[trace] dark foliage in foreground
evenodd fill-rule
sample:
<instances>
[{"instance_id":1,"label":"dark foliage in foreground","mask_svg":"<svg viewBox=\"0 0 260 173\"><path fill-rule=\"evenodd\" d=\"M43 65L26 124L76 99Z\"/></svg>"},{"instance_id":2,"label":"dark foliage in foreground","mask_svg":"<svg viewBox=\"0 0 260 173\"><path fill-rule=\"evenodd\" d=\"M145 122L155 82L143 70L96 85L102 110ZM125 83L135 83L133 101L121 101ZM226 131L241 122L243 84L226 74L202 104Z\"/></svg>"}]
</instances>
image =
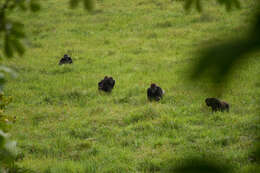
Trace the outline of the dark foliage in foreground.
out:
<instances>
[{"instance_id":1,"label":"dark foliage in foreground","mask_svg":"<svg viewBox=\"0 0 260 173\"><path fill-rule=\"evenodd\" d=\"M194 69L191 73L192 79L194 78L198 79L203 76L208 76L214 83L223 82L227 82L227 76L231 73L231 69L242 59L248 58L244 55L260 50L260 2L255 0L257 8L254 17L254 23L252 23L251 29L245 38L239 38L235 40L227 40L217 45L204 49L199 55L199 59L198 63L194 65ZM0 38L3 43L0 56L13 57L16 51L21 56L25 50L20 40L26 37L23 31L24 26L22 22L13 20L7 15L18 9L24 11L29 10L33 12L38 11L40 7L36 0L19 0L21 1L13 0L2 0L0 3ZM186 163L174 170L177 172L209 172L213 173L228 172L229 168L222 164L216 164L205 159L194 159L183 161ZM239 0L215 0L224 5L228 11L234 7L239 9L240 5ZM85 8L89 10L93 8L93 0L70 0L71 7L76 7L80 2L84 3ZM185 8L189 9L193 6L195 6L199 12L202 10L201 0L185 0ZM0 68L0 86L2 86L4 82L3 72L10 73L10 70L4 67ZM7 140L4 134L0 134L0 151L4 152L4 145ZM0 161L0 172L3 163L10 161L5 158L13 158L12 154L6 152L7 156L3 157ZM259 145L252 156L252 159L259 163ZM19 172L26 172L25 170ZM11 166L10 171L11 173Z\"/></svg>"}]
</instances>

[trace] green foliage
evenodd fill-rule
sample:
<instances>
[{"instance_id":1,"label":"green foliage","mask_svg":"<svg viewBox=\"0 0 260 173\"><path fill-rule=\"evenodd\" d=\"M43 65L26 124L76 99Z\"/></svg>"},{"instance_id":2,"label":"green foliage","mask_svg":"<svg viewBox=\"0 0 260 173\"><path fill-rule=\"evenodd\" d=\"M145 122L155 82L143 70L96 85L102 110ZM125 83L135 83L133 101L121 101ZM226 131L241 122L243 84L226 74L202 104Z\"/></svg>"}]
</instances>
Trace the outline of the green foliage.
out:
<instances>
[{"instance_id":1,"label":"green foliage","mask_svg":"<svg viewBox=\"0 0 260 173\"><path fill-rule=\"evenodd\" d=\"M229 12L232 8L240 8L240 1L238 0L216 0L219 4L224 5ZM195 7L199 12L201 12L203 7L202 6L202 0L184 0L185 2L184 8L188 10L192 8L192 6L196 6Z\"/></svg>"},{"instance_id":2,"label":"green foliage","mask_svg":"<svg viewBox=\"0 0 260 173\"><path fill-rule=\"evenodd\" d=\"M14 0L3 0L1 1L0 2L0 38L4 40L3 43L3 51L5 55L9 58L14 56L14 52L16 52L20 55L24 54L25 49L22 43L21 44L21 39L25 38L24 30L23 25L21 22L14 20L9 17L12 12L16 10L20 10L25 11L29 10L33 12L39 11L40 7L37 0L18 0L20 1Z\"/></svg>"},{"instance_id":3,"label":"green foliage","mask_svg":"<svg viewBox=\"0 0 260 173\"><path fill-rule=\"evenodd\" d=\"M8 134L1 130L0 131L0 172L7 169L12 165L13 165L16 155L16 143L13 141L9 140L8 135ZM9 122L8 117L4 114L4 110L7 104L9 104L12 98L4 97L2 93L0 96L0 125L1 129L7 130L7 125Z\"/></svg>"},{"instance_id":4,"label":"green foliage","mask_svg":"<svg viewBox=\"0 0 260 173\"><path fill-rule=\"evenodd\" d=\"M29 169L17 166L14 162L21 157L21 154L18 154L16 144L16 142L10 139L9 134L6 132L9 131L12 124L16 122L16 117L11 117L6 115L4 111L5 111L7 105L12 101L12 97L8 97L4 96L1 92L0 97L0 146L0 172L9 173L29 173L33 172Z\"/></svg>"},{"instance_id":5,"label":"green foliage","mask_svg":"<svg viewBox=\"0 0 260 173\"><path fill-rule=\"evenodd\" d=\"M196 119L186 117L199 116L196 111L194 104L197 100L181 86L177 87L169 84L164 85L186 94L185 96L191 96L190 100L182 100L183 96L174 95L176 102L170 96L165 98L160 104L153 109L144 106L145 102L141 94L146 85L142 84L135 88L125 95L122 89L119 94L110 95L111 99L101 94L96 100L97 92L90 86L95 83L96 77L100 77L100 71L96 74L96 70L102 67L104 71L119 75L108 66L118 62L110 58L111 54L118 61L117 50L112 50L115 46L125 50L128 57L120 61L120 67L123 63L123 69L119 68L120 74L127 76L121 85L128 89L130 80L141 83L142 76L154 73L160 73L153 77L162 82L166 80L164 73L174 74L182 72L181 68L176 67L174 62L168 60L177 70L173 72L173 70L163 71L170 68L166 64L160 63L150 56L181 56L182 60L186 50L178 47L179 43L186 45L185 41L181 40L170 46L171 42L160 46L164 37L157 30L169 29L176 27L173 33L176 37L180 34L187 34L178 30L178 27L185 30L182 26L195 21L184 23L162 21L149 27L153 27L153 33L144 33L142 26L131 27L131 20L135 14L126 12L118 15L122 18L117 25L113 22L98 26L107 20L105 15L95 17L98 27L93 32L91 26L87 32L84 28L77 27L68 31L72 33L72 37L77 36L82 39L83 34L90 36L96 34L91 43L95 44L96 38L101 35L100 30L104 32L104 28L112 28L113 39L104 40L104 47L100 48L104 53L107 48L107 54L91 54L95 57L106 57L110 61L92 59L88 57L93 67L88 66L90 72L87 76L96 76L88 80L87 91L82 91L83 87L68 91L66 87L61 89L56 86L52 88L44 87L46 76L50 75L59 76L63 81L62 85L72 89L65 81L69 81L76 85L78 81L78 75L85 67L80 66L81 71L74 68L59 70L54 68L42 69L24 66L26 70L32 69L39 76L31 78L40 78L39 73L45 76L28 88L21 83L22 91L36 92L35 97L28 94L31 101L27 101L19 91L12 91L20 96L19 110L27 102L38 107L25 115L31 116L32 125L36 127L42 123L46 129L60 128L58 134L28 132L37 139L33 144L22 144L28 155L38 158L50 158L54 160L58 158L66 160L71 159L68 163L64 162L54 168L47 168L44 172L70 172L84 169L73 161L86 160L86 171L91 172L136 172L144 171L152 172L165 170L163 160L169 159L169 155L161 155L152 151L158 151L162 153L166 150L170 152L168 148L173 148L178 151L182 151L182 145L191 146L193 150L206 148L213 150L220 145L222 150L226 145L234 147L233 143L238 144L237 138L230 133L224 132L232 136L226 138L215 136L217 129L224 123L223 131L230 128L225 126L233 126L232 120L223 121L224 117L217 114L208 119L206 123L211 122L213 127L211 131L200 123L207 116ZM226 80L226 75L230 72L232 67L248 54L259 49L259 21L257 16L256 21L247 37L234 40L228 40L215 46L203 50L200 55L201 59L192 72L193 76L197 78L204 75L210 77L214 83ZM25 38L24 29L25 24L12 19L8 15L16 9L24 11L29 10L33 12L38 11L40 7L37 1L28 1L24 0L16 1L5 1L1 4L0 17L0 36L3 40L3 52L8 57L13 57L15 52L22 56L25 50L20 40ZM223 166L211 161L196 159L184 160L184 164L176 170L183 172L196 172L228 172ZM68 118L64 112L60 112L63 116L59 117L51 111L46 113L45 110L39 113L40 108L48 110L50 104L63 110L65 105L75 106L77 110L70 114L70 119L60 126L56 127L60 119L64 120ZM4 147L12 145L6 138L6 134L2 133L0 137L1 155L6 158L4 167L14 160L13 153ZM94 6L94 1L86 0L71 0L70 4L73 9L83 2L86 9L91 10ZM220 4L225 5L226 9L239 8L240 4L238 0L217 0ZM190 9L194 4L198 11L203 11L203 5L200 0L186 0L185 8ZM56 144L51 148L47 147L51 145L46 142L42 144L37 143L39 135L47 135L42 139L52 138L51 144ZM1 66L0 81L2 85L5 80L4 74L12 71ZM156 45L142 45L145 44L137 41L140 36L143 40L148 39L151 44L156 40ZM237 162L237 156L230 156L238 163L244 165L249 163L239 157ZM13 170L19 172L26 171L9 165L9 171ZM76 76L77 80L65 78L68 73ZM134 156L142 154L139 162L131 155L134 149ZM81 54L73 52L77 60L82 61ZM176 13L164 12L168 15L184 15ZM235 119L246 112L234 114ZM163 3L158 1L157 5L164 9ZM139 35L132 40L127 39L135 34ZM135 17L148 18L139 13ZM127 35L126 42L120 42L125 35ZM32 74L23 74L24 80L28 80L27 76ZM132 79L130 74L136 74L138 78ZM182 81L173 77L176 84ZM174 47L179 52L169 52ZM105 108L109 102L112 110ZM89 110L79 108L87 105ZM127 27L132 32L124 33ZM104 38L108 39L109 33L105 33ZM138 43L143 48L136 49ZM93 117L85 118L85 113ZM99 46L101 42L97 42L95 48ZM160 54L153 53L160 49ZM204 139L203 135L212 137ZM122 118L121 114L129 114ZM119 47L126 44L127 48ZM189 104L190 108L181 103ZM184 118L177 117L180 113ZM129 108L136 109L135 111L128 110ZM148 55L147 51L155 54ZM93 62L99 64L94 67ZM184 136L177 136L180 132ZM24 124L20 123L21 130ZM70 144L71 138L75 140ZM115 15L113 20L118 20ZM150 51L150 46L155 46ZM182 62L187 63L187 58ZM163 51L169 53L163 55ZM198 131L198 127L204 129ZM171 142L173 134L175 138ZM113 98L118 96L122 99ZM136 169L134 164L139 165ZM241 130L237 128L236 133ZM254 156L256 160L260 157ZM69 17L73 18L70 12ZM57 77L53 81L57 82ZM241 104L237 100L236 104ZM171 109L177 107L175 111ZM158 158L153 158L155 154ZM114 105L113 102L120 104ZM245 148L240 149L244 152ZM34 63L38 60L32 60ZM23 135L17 136L23 138Z\"/></svg>"},{"instance_id":6,"label":"green foliage","mask_svg":"<svg viewBox=\"0 0 260 173\"><path fill-rule=\"evenodd\" d=\"M240 36L223 41L217 44L214 44L210 47L203 48L202 51L199 51L198 58L198 62L194 64L191 73L191 79L201 79L201 77L205 77L211 80L214 84L215 90L213 91L218 91L219 83L226 83L230 81L229 76L235 68L239 65L241 61L245 63L246 61L241 60L249 60L250 54L257 52L259 52L260 48L260 1L255 1L256 5L254 10L251 11L254 13L251 25L249 31L244 37ZM219 170L224 167L221 165L215 166L205 160L195 160L195 165L193 161L186 163L188 164L179 169L179 172L227 172L227 170ZM240 4L238 0L218 0L219 3L225 5L227 10L230 10L234 6L240 9ZM259 154L260 146L258 145L253 157L256 162L259 158ZM187 0L186 9L189 9L192 3L192 0ZM196 1L198 11L201 11L199 0ZM258 138L256 143L259 143L259 136ZM257 119L255 123L260 122ZM259 128L256 132L259 133ZM254 168L259 170L259 167Z\"/></svg>"},{"instance_id":7,"label":"green foliage","mask_svg":"<svg viewBox=\"0 0 260 173\"><path fill-rule=\"evenodd\" d=\"M6 76L8 75L15 78L16 76L17 78L17 73L15 72L11 69L5 66L1 65L0 68L0 93L2 96L3 86L6 81Z\"/></svg>"},{"instance_id":8,"label":"green foliage","mask_svg":"<svg viewBox=\"0 0 260 173\"><path fill-rule=\"evenodd\" d=\"M260 50L260 38L259 40L260 32L260 11L256 10L255 14L253 17L251 28L247 34L244 37L238 36L238 38L224 41L210 47L202 49L199 54L199 59L198 63L194 65L194 69L191 73L191 78L194 79L204 76L210 78L213 82L217 83L222 82L227 82L228 76L236 65L243 59L248 59L248 54L256 52Z\"/></svg>"},{"instance_id":9,"label":"green foliage","mask_svg":"<svg viewBox=\"0 0 260 173\"><path fill-rule=\"evenodd\" d=\"M8 139L8 135L2 131L0 129L0 168L4 168L9 166L8 165L12 164L15 158L16 150L16 143Z\"/></svg>"},{"instance_id":10,"label":"green foliage","mask_svg":"<svg viewBox=\"0 0 260 173\"><path fill-rule=\"evenodd\" d=\"M7 105L12 101L12 97L8 97L4 96L1 92L0 97L0 125L1 129L5 131L6 132L8 128L8 124L14 120L13 118L9 118L9 116L5 115L4 111Z\"/></svg>"},{"instance_id":11,"label":"green foliage","mask_svg":"<svg viewBox=\"0 0 260 173\"><path fill-rule=\"evenodd\" d=\"M93 10L95 3L95 1L93 0L70 0L70 4L71 8L74 8L78 6L80 2L83 2L85 9L89 10Z\"/></svg>"},{"instance_id":12,"label":"green foliage","mask_svg":"<svg viewBox=\"0 0 260 173\"><path fill-rule=\"evenodd\" d=\"M196 60L193 56L194 47L200 46L200 41L215 39L219 42L224 39L221 35L230 35L240 29L240 22L245 20L245 25L249 24L245 15L250 10L249 5L231 13L227 13L225 9L214 7L215 2L203 2L205 14L201 15L195 12L185 13L181 2L177 2L173 5L171 1L160 0L156 1L137 0L131 1L115 0L98 1L97 10L87 16L84 9L71 10L67 8L68 4L59 0L47 0L42 6L42 11L36 15L24 14L17 16L17 20L22 19L27 28L29 47L26 52L26 59L9 59L6 64L19 72L19 77L6 83L5 93L14 97L13 101L8 108L8 113L17 117L15 128L11 128L10 132L25 156L16 163L20 166L29 168L39 172L146 172L169 172L175 168L175 163L179 163L176 167L185 166L191 153L196 153L201 156L199 161L204 161L203 153L214 153L227 164L232 166L237 171L251 167L255 164L248 159L248 151L251 147L256 135L256 129L260 127L255 125L253 119L257 105L256 95L258 89L254 88L259 66L257 57L252 56L246 67L241 69L238 77L231 80L231 87L227 89L223 99L231 104L231 113L219 113L213 114L205 105L204 100L208 93L198 92L199 88L203 87L210 88L211 82L204 80L192 85L186 85L183 77L190 74L185 70ZM149 103L146 98L146 90L152 81L157 83L164 89L166 94L162 101L158 103ZM97 82L106 75L113 76L116 80L115 88L111 94L98 93ZM58 61L66 52L75 60L73 65L58 66ZM206 160L205 163L216 164Z\"/></svg>"},{"instance_id":13,"label":"green foliage","mask_svg":"<svg viewBox=\"0 0 260 173\"><path fill-rule=\"evenodd\" d=\"M199 158L193 157L195 158L186 158L186 160L183 160L181 164L181 165L176 167L173 172L180 173L227 173L231 172L231 165L230 165L223 163L217 162L217 159L215 158L210 159L206 158L202 159L203 158Z\"/></svg>"},{"instance_id":14,"label":"green foliage","mask_svg":"<svg viewBox=\"0 0 260 173\"><path fill-rule=\"evenodd\" d=\"M16 52L20 56L24 55L25 50L24 43L23 45L22 40L26 37L24 29L24 25L21 21L13 19L14 18L10 17L12 13L13 13L20 10L24 12L26 11L37 12L41 9L40 8L39 0L1 0L0 3L0 57L1 59L4 54L7 58L9 58L13 57ZM85 9L90 10L94 9L94 0L71 0L70 3L71 7L74 8L78 5L80 1L83 1ZM7 69L7 67L1 66L0 73L0 92L2 89L3 85L5 81L5 77L3 73L2 72L3 68ZM8 72L11 72L10 68Z\"/></svg>"}]
</instances>

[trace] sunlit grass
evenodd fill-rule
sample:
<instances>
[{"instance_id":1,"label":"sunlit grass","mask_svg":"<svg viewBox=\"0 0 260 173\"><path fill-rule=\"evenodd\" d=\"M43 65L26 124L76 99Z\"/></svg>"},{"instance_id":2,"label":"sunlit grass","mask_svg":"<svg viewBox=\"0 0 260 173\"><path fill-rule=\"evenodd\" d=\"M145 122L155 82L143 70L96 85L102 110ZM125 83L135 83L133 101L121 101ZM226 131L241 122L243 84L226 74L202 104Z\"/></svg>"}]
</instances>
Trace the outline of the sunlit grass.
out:
<instances>
[{"instance_id":1,"label":"sunlit grass","mask_svg":"<svg viewBox=\"0 0 260 173\"><path fill-rule=\"evenodd\" d=\"M250 4L245 4L240 11L227 12L221 7L216 7L215 3L205 4L204 13L199 14L194 11L188 13L184 11L180 1L170 1L136 0L132 1L118 0L101 0L97 2L96 11L89 13L80 8L73 10L69 9L67 1L45 0L42 4L42 10L37 14L24 14L21 18L25 23L29 40L24 41L27 46L27 51L24 57L13 59L6 63L19 72L19 77L15 79L10 79L5 88L5 94L13 97L13 101L7 109L9 116L16 116L17 120L11 131L12 135L25 157L17 163L40 172L166 172L178 161L194 153L214 153L228 163L232 164L235 168L248 168L251 164L248 158L248 152L252 145L257 127L254 123L259 93L259 84L255 81L259 75L257 56L253 55L252 60L239 69L221 97L232 105L229 113L220 113L212 114L210 109L204 103L205 97L216 97L209 94L211 84L206 80L195 83L187 83L185 78L188 74L187 70L194 61L194 51L198 49L200 45L209 44L223 40L229 35L239 34L248 21L245 14ZM166 95L160 103L151 103L147 101L146 90L152 81L165 89ZM111 94L100 93L97 88L97 84L105 75L113 76L116 81L115 88ZM58 66L59 59L66 53L72 57L74 63L70 65Z\"/></svg>"}]
</instances>

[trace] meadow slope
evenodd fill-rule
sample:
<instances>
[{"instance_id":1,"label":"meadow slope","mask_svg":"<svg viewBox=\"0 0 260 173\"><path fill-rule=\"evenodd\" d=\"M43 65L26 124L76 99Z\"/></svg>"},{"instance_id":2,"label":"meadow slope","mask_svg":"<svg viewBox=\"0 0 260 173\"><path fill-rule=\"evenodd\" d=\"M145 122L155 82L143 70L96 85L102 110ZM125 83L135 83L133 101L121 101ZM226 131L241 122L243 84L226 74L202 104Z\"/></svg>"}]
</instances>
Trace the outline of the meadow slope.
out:
<instances>
[{"instance_id":1,"label":"meadow slope","mask_svg":"<svg viewBox=\"0 0 260 173\"><path fill-rule=\"evenodd\" d=\"M242 171L246 171L253 165L248 158L253 142L256 137L256 116L259 99L259 84L256 79L259 74L260 66L257 55L249 55L251 59L238 68L233 75L232 79L221 97L232 105L229 113L218 113L212 114L210 109L204 103L205 98L217 96L210 90L211 83L205 79L192 84L185 81L189 73L188 69L196 60L194 53L202 45L207 45L218 42L229 37L243 35L250 21L248 18L253 7L252 1L243 1L242 9L229 12L212 2L204 3L204 12L200 14L194 11L187 13L183 8L181 1L159 0L101 0L97 1L95 12L89 13L80 8L73 10L69 8L67 0L45 0L39 13L35 14L28 13L13 17L21 19L25 23L28 39L24 41L28 48L24 57L18 57L5 62L9 66L19 72L19 77L15 79L10 79L5 87L5 94L13 97L13 102L7 107L7 115L16 116L17 120L10 132L24 155L23 159L19 160L18 164L36 171L49 173L86 172L167 172L184 158L197 153L204 155L212 153L221 160ZM146 91L151 82L155 82L165 90L166 94L163 100L158 103L147 102ZM100 93L97 89L97 83L106 75L113 76L116 81L115 88L111 94ZM58 61L66 52L75 60L72 65L59 66Z\"/></svg>"}]
</instances>

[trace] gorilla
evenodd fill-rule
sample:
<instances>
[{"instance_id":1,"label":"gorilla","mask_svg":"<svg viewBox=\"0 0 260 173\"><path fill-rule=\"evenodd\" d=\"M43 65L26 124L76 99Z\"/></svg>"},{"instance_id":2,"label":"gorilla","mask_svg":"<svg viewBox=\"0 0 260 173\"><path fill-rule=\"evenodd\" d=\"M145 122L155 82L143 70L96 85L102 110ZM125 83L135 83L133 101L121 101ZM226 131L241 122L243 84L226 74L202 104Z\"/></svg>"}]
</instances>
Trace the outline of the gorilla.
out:
<instances>
[{"instance_id":1,"label":"gorilla","mask_svg":"<svg viewBox=\"0 0 260 173\"><path fill-rule=\"evenodd\" d=\"M101 80L98 84L98 89L106 92L111 92L115 84L115 80L111 77L109 77L105 76L103 80Z\"/></svg>"},{"instance_id":2,"label":"gorilla","mask_svg":"<svg viewBox=\"0 0 260 173\"><path fill-rule=\"evenodd\" d=\"M60 59L59 65L66 64L72 64L73 63L71 57L69 57L66 53L63 58Z\"/></svg>"},{"instance_id":3,"label":"gorilla","mask_svg":"<svg viewBox=\"0 0 260 173\"><path fill-rule=\"evenodd\" d=\"M153 83L149 86L151 87L147 89L147 96L150 101L154 101L152 100L159 101L161 99L162 99L164 92L160 87Z\"/></svg>"},{"instance_id":4,"label":"gorilla","mask_svg":"<svg viewBox=\"0 0 260 173\"><path fill-rule=\"evenodd\" d=\"M223 101L218 100L220 99L214 98L207 98L205 101L207 106L211 107L213 112L219 111L223 112L225 111L229 112L229 106L230 108L229 104Z\"/></svg>"}]
</instances>

